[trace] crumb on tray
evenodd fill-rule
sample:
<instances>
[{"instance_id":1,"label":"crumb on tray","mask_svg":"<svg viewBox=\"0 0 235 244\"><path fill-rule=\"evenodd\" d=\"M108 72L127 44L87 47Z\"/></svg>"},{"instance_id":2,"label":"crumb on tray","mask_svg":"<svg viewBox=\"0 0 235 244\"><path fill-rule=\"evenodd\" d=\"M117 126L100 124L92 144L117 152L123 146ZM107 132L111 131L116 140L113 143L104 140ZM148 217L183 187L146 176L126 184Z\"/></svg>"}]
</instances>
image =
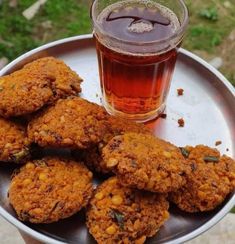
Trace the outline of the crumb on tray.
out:
<instances>
[{"instance_id":1,"label":"crumb on tray","mask_svg":"<svg viewBox=\"0 0 235 244\"><path fill-rule=\"evenodd\" d=\"M215 144L215 146L218 146L222 144L222 141L216 141Z\"/></svg>"},{"instance_id":2,"label":"crumb on tray","mask_svg":"<svg viewBox=\"0 0 235 244\"><path fill-rule=\"evenodd\" d=\"M162 113L162 115L161 113L159 117L163 119L166 119L167 118L167 114L166 113Z\"/></svg>"},{"instance_id":3,"label":"crumb on tray","mask_svg":"<svg viewBox=\"0 0 235 244\"><path fill-rule=\"evenodd\" d=\"M182 118L178 120L179 127L184 127L185 126L185 122L183 118Z\"/></svg>"},{"instance_id":4,"label":"crumb on tray","mask_svg":"<svg viewBox=\"0 0 235 244\"><path fill-rule=\"evenodd\" d=\"M184 89L180 88L178 89L177 90L178 96L183 96L184 94Z\"/></svg>"}]
</instances>

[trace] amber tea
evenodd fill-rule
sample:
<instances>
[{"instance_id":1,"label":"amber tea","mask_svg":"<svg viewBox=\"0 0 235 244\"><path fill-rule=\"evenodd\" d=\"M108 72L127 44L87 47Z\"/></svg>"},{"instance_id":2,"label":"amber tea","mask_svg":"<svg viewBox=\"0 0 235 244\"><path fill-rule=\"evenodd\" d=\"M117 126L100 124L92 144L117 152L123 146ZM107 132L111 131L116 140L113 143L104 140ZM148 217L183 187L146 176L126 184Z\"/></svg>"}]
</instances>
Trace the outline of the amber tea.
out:
<instances>
[{"instance_id":1,"label":"amber tea","mask_svg":"<svg viewBox=\"0 0 235 244\"><path fill-rule=\"evenodd\" d=\"M136 1L131 0L118 2L108 6L97 16L97 20L101 33L95 31L94 35L96 42L99 65L100 78L104 105L110 114L120 115L132 119L141 121L148 120L155 117L164 110L169 88L177 57L177 49L180 45L181 41L169 48L173 44L169 42L164 50L160 50L156 52L155 42L164 40L175 34L180 27L180 21L174 12L165 6L152 1ZM102 36L102 32L107 34L107 38ZM112 40L119 40L119 45L118 43Z\"/></svg>"}]
</instances>

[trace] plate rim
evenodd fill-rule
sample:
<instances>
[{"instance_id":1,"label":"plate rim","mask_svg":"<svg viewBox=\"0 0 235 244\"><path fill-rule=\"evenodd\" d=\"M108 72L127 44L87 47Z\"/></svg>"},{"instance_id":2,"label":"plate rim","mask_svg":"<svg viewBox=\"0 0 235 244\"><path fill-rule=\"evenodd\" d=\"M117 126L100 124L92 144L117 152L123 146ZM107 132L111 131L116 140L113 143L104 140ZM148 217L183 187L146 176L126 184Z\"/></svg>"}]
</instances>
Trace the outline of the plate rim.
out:
<instances>
[{"instance_id":1,"label":"plate rim","mask_svg":"<svg viewBox=\"0 0 235 244\"><path fill-rule=\"evenodd\" d=\"M195 238L208 230L218 223L234 207L235 203L235 192L232 197L222 209L213 217L210 220L200 227L186 235L178 238L173 241L169 241L165 243L172 244L177 244L185 242ZM27 234L33 238L46 243L59 244L65 244L66 242L61 241L53 239L53 238L34 230L23 223L6 211L1 205L0 207L0 215L6 220L13 225L19 230ZM72 37L62 39L45 44L30 51L20 56L11 62L0 71L0 76L4 74L8 70L10 69L22 60L38 52L52 47L71 42L75 41L88 39L92 39L93 35L91 34L87 34L83 35L80 35ZM179 53L184 55L201 65L218 78L220 82L224 85L235 99L235 89L230 82L226 79L224 75L211 65L201 58L193 53L182 48L180 48Z\"/></svg>"}]
</instances>

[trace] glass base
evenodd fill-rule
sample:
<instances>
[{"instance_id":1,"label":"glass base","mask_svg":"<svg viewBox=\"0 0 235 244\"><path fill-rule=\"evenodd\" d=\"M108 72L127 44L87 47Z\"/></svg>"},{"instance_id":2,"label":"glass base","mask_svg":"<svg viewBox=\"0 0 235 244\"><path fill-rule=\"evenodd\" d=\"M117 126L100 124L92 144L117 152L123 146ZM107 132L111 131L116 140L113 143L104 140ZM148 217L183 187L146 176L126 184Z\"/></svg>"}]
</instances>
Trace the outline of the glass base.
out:
<instances>
[{"instance_id":1,"label":"glass base","mask_svg":"<svg viewBox=\"0 0 235 244\"><path fill-rule=\"evenodd\" d=\"M107 112L112 115L115 116L127 119L133 121L137 122L138 123L143 123L149 121L150 121L156 118L161 114L163 113L166 107L166 105L165 103L160 106L160 107L155 110L148 113L142 114L130 114L124 113L120 111L114 109L109 105L104 102L103 103L103 104Z\"/></svg>"}]
</instances>

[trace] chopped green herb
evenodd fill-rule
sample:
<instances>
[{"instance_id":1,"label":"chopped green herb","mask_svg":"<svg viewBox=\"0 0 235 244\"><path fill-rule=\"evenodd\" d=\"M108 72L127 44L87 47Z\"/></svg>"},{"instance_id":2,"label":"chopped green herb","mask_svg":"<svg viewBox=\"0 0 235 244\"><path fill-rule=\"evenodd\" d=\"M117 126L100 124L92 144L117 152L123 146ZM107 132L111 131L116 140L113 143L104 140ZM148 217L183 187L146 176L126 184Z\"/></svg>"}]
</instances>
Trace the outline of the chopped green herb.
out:
<instances>
[{"instance_id":1,"label":"chopped green herb","mask_svg":"<svg viewBox=\"0 0 235 244\"><path fill-rule=\"evenodd\" d=\"M0 86L0 91L1 93L4 89L4 88Z\"/></svg>"},{"instance_id":2,"label":"chopped green herb","mask_svg":"<svg viewBox=\"0 0 235 244\"><path fill-rule=\"evenodd\" d=\"M28 158L29 154L29 150L30 149L27 148L23 149L17 153L13 154L11 157L13 161L17 163L17 162L21 162L20 161Z\"/></svg>"},{"instance_id":3,"label":"chopped green herb","mask_svg":"<svg viewBox=\"0 0 235 244\"><path fill-rule=\"evenodd\" d=\"M42 159L43 160L36 160L35 163L36 166L43 167L48 166L47 162L46 161Z\"/></svg>"},{"instance_id":4,"label":"chopped green herb","mask_svg":"<svg viewBox=\"0 0 235 244\"><path fill-rule=\"evenodd\" d=\"M180 148L182 155L186 158L188 158L190 153L189 152L186 148L181 148L183 147Z\"/></svg>"},{"instance_id":5,"label":"chopped green herb","mask_svg":"<svg viewBox=\"0 0 235 244\"><path fill-rule=\"evenodd\" d=\"M205 158L204 156L204 161L207 162L215 162L215 163L219 162L219 158L214 156L206 156Z\"/></svg>"},{"instance_id":6,"label":"chopped green herb","mask_svg":"<svg viewBox=\"0 0 235 244\"><path fill-rule=\"evenodd\" d=\"M124 215L120 212L117 210L112 209L110 215L114 221L116 221L121 229L122 230L124 230Z\"/></svg>"}]
</instances>

